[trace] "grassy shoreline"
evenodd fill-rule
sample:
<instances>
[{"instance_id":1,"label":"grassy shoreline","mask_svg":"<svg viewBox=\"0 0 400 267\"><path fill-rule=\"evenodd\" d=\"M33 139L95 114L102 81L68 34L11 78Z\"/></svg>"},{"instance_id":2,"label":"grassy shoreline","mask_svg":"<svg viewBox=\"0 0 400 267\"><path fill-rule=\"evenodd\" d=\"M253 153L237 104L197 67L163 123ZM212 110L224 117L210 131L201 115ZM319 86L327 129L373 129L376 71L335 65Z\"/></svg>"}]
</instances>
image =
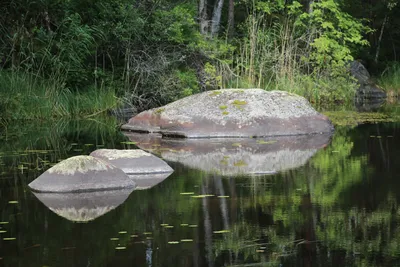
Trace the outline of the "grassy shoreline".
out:
<instances>
[{"instance_id":1,"label":"grassy shoreline","mask_svg":"<svg viewBox=\"0 0 400 267\"><path fill-rule=\"evenodd\" d=\"M0 119L5 120L48 120L64 118L72 119L81 118L86 118L105 113L122 105L122 98L118 98L114 87L100 87L90 86L77 90L67 89L63 80L47 80L25 72L0 71ZM330 107L338 105L336 99L340 98L335 96L338 92L329 92L329 90L321 88L312 89L316 84L309 79L299 79L295 84L285 80L271 86L271 89L277 89L295 93L303 96L309 100L315 108L325 110L330 110ZM393 71L389 72L379 80L380 84L391 85L400 87L400 78L397 79L396 73L400 75L400 67L397 72ZM353 100L353 92L349 89L348 96L340 95L345 99L340 101L340 106L347 110L351 110L354 105ZM388 103L396 102L399 94L399 89L394 93L388 93ZM329 88L330 83L326 80L325 83L319 82ZM343 87L339 92L346 91ZM351 85L345 83L345 87Z\"/></svg>"},{"instance_id":2,"label":"grassy shoreline","mask_svg":"<svg viewBox=\"0 0 400 267\"><path fill-rule=\"evenodd\" d=\"M31 74L0 71L0 115L3 119L12 120L54 119L57 118L82 118L102 113L117 107L120 102L116 96L113 88L97 88L93 86L79 90L72 90L65 88L63 80L44 80Z\"/></svg>"}]
</instances>

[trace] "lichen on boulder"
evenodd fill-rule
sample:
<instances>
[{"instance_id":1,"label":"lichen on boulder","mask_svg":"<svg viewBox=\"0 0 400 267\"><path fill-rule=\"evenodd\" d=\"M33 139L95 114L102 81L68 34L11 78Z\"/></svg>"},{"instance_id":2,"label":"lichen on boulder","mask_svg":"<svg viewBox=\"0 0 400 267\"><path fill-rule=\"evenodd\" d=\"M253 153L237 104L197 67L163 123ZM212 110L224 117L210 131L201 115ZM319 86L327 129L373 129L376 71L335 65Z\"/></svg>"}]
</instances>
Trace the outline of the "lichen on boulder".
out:
<instances>
[{"instance_id":1,"label":"lichen on boulder","mask_svg":"<svg viewBox=\"0 0 400 267\"><path fill-rule=\"evenodd\" d=\"M297 95L281 91L267 91L260 89L224 89L205 92L184 98L162 107L145 111L131 118L128 123L122 126L122 130L153 133L161 133L162 135L192 138L207 137L252 137L277 136L298 135L318 133L328 133L333 131L333 127L328 118L315 110L306 99Z\"/></svg>"},{"instance_id":2,"label":"lichen on boulder","mask_svg":"<svg viewBox=\"0 0 400 267\"><path fill-rule=\"evenodd\" d=\"M115 166L121 169L128 174L143 174L166 173L170 173L174 170L165 162L159 158L151 154L140 149L121 150L113 149L100 149L93 151L90 155L94 157L102 159L109 162Z\"/></svg>"},{"instance_id":3,"label":"lichen on boulder","mask_svg":"<svg viewBox=\"0 0 400 267\"><path fill-rule=\"evenodd\" d=\"M120 169L108 162L101 159L90 156L75 156L60 162L45 172L28 185L33 190L39 192L79 192L103 190L130 188L135 187L135 183Z\"/></svg>"}]
</instances>

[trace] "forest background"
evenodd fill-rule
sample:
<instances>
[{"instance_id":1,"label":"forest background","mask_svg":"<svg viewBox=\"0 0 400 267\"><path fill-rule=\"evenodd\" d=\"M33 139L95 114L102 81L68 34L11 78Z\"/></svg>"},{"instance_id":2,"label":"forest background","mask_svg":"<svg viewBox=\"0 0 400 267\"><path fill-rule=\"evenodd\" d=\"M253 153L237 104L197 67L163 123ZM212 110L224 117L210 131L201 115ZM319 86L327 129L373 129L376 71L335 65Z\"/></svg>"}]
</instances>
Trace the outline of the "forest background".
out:
<instances>
[{"instance_id":1,"label":"forest background","mask_svg":"<svg viewBox=\"0 0 400 267\"><path fill-rule=\"evenodd\" d=\"M122 107L132 107L138 111L162 105L186 96L207 90L222 88L263 88L267 90L283 90L303 95L316 105L331 103L351 104L358 86L349 73L348 63L353 60L359 60L369 69L378 84L391 95L398 95L400 86L400 67L398 55L400 51L400 5L397 0L223 0L112 0L2 0L0 6L0 117L6 119L44 119L62 117L88 117Z\"/></svg>"}]
</instances>

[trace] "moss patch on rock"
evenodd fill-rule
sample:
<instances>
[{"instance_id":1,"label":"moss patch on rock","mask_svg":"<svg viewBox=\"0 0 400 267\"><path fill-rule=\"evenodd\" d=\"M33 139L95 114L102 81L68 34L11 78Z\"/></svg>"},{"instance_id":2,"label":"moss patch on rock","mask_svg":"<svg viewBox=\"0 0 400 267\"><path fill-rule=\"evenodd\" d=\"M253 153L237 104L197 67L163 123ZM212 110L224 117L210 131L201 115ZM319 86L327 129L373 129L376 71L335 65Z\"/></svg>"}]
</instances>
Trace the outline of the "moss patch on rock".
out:
<instances>
[{"instance_id":1,"label":"moss patch on rock","mask_svg":"<svg viewBox=\"0 0 400 267\"><path fill-rule=\"evenodd\" d=\"M54 173L66 175L74 175L76 172L81 173L86 173L90 171L104 171L108 169L113 169L114 167L106 162L100 159L95 158L91 156L76 156L65 160L59 163L48 170L49 174Z\"/></svg>"},{"instance_id":2,"label":"moss patch on rock","mask_svg":"<svg viewBox=\"0 0 400 267\"><path fill-rule=\"evenodd\" d=\"M216 96L221 94L221 91L214 91L210 93L209 92L209 96Z\"/></svg>"}]
</instances>

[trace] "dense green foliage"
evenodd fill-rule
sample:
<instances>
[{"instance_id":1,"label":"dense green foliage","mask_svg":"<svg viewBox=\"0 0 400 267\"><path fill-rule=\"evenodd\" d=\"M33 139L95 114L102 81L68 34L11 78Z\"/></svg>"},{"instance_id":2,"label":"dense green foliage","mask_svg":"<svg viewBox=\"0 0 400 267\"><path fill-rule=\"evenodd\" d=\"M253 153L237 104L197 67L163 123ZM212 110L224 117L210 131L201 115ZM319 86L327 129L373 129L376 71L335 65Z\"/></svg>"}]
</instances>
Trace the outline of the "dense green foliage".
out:
<instances>
[{"instance_id":1,"label":"dense green foliage","mask_svg":"<svg viewBox=\"0 0 400 267\"><path fill-rule=\"evenodd\" d=\"M2 14L0 18L0 102L3 116L17 118L64 116L67 112L71 116L96 113L115 107L123 103L134 106L139 110L160 105L194 93L211 89L233 87L256 87L285 90L301 94L314 102L351 101L356 88L354 80L350 78L346 66L351 59L363 59L376 74L384 73L382 85L396 91L396 67L389 69L397 59L398 49L397 38L400 21L396 16L400 7L395 1L304 0L300 1L266 0L223 1L219 0L186 1L120 0L115 1L93 0L49 1L7 0L0 3ZM78 103L75 97L86 95L88 104L98 101L108 103L100 108L89 107L84 110L74 104L75 108L58 102ZM32 114L28 102L44 95L53 95L41 99L46 107L42 115ZM21 113L16 109L15 103L22 103Z\"/></svg>"}]
</instances>

